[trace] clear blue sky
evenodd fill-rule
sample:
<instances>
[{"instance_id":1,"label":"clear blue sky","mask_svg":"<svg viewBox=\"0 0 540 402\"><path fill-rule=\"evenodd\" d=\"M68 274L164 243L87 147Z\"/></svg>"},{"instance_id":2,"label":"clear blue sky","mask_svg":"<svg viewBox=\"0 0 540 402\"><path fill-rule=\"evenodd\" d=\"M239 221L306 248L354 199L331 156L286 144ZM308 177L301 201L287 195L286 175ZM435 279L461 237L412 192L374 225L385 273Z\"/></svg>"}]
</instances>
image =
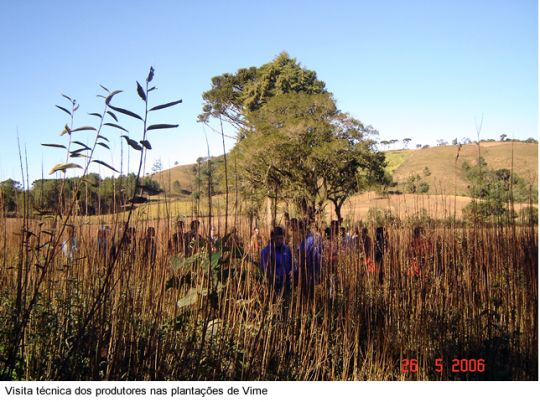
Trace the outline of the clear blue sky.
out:
<instances>
[{"instance_id":1,"label":"clear blue sky","mask_svg":"<svg viewBox=\"0 0 540 402\"><path fill-rule=\"evenodd\" d=\"M153 160L161 157L164 167L194 162L197 157L206 154L203 126L195 121L201 109L201 93L209 88L211 76L270 61L281 51L286 51L309 69L315 70L338 101L338 107L380 130L380 139L412 137L412 143L434 144L438 138L475 137L475 119L484 116L482 138L494 138L503 133L523 139L537 136L537 3L529 0L407 1L205 1L35 1L2 2L0 32L0 80L2 88L0 99L0 180L10 177L20 180L16 135L18 129L22 146L27 148L31 180L40 177L43 163L46 177L50 167L63 159L62 150L40 147L40 143L66 141L58 135L68 117L55 108L55 104L64 105L60 92L75 97L82 105L75 125L85 125L95 121L85 113L101 111L98 84L126 91L115 98L115 104L140 112L142 105L135 94L135 80L143 81L151 64L156 69L154 100L159 103L182 98L185 102L178 107L157 113L155 122L180 123L179 129L153 133L150 138L154 148L149 155L148 171ZM110 130L113 152L99 152L100 159L119 165L120 147L117 132ZM221 138L207 129L212 155L221 153ZM122 121L138 137L128 117ZM77 135L83 142L88 136L83 132Z\"/></svg>"}]
</instances>

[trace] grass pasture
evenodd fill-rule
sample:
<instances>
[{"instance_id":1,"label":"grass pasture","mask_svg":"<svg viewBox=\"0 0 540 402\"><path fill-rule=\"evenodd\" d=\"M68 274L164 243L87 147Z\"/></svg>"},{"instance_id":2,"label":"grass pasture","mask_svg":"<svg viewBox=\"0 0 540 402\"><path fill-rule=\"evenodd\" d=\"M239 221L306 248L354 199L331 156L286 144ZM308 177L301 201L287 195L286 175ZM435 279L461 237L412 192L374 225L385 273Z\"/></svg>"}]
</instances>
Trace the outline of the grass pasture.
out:
<instances>
[{"instance_id":1,"label":"grass pasture","mask_svg":"<svg viewBox=\"0 0 540 402\"><path fill-rule=\"evenodd\" d=\"M418 174L422 176L423 168L428 167L431 172L430 176L423 179L430 185L430 194L443 194L464 196L468 195L467 181L461 168L464 161L474 165L478 159L478 146L474 144L467 144L462 146L456 163L456 158L458 146L441 146L415 150L393 151L387 152L387 159L392 167L393 179L399 183L403 183L411 175ZM536 187L538 177L537 173L538 159L538 148L537 144L514 142L480 142L480 154L486 161L489 167L496 169L513 167L515 173Z\"/></svg>"}]
</instances>

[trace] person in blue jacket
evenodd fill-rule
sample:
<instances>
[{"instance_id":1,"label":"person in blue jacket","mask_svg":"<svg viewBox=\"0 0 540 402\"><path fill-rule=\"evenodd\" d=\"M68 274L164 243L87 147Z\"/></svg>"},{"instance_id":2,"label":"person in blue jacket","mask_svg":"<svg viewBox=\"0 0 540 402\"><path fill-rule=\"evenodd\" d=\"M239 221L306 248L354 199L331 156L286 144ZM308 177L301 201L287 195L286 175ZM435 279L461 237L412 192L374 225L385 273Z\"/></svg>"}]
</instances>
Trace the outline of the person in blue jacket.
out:
<instances>
[{"instance_id":1,"label":"person in blue jacket","mask_svg":"<svg viewBox=\"0 0 540 402\"><path fill-rule=\"evenodd\" d=\"M291 277L293 269L292 256L291 249L285 243L285 233L282 227L276 226L271 233L271 239L267 246L261 251L260 266L277 293L290 290Z\"/></svg>"}]
</instances>

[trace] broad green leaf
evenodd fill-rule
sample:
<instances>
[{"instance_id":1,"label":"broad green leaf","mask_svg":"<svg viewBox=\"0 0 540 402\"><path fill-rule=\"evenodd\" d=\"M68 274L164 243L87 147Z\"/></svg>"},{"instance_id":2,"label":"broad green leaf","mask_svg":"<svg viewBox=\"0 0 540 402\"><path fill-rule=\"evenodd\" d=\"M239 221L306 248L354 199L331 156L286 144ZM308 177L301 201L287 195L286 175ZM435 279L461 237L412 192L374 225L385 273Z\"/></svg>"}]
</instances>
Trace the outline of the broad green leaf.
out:
<instances>
[{"instance_id":1,"label":"broad green leaf","mask_svg":"<svg viewBox=\"0 0 540 402\"><path fill-rule=\"evenodd\" d=\"M146 140L141 140L140 143L147 149L151 150L152 148L150 142Z\"/></svg>"},{"instance_id":2,"label":"broad green leaf","mask_svg":"<svg viewBox=\"0 0 540 402\"><path fill-rule=\"evenodd\" d=\"M186 295L177 302L177 307L182 308L188 307L196 303L198 299L198 293L196 289L195 288L191 288Z\"/></svg>"},{"instance_id":3,"label":"broad green leaf","mask_svg":"<svg viewBox=\"0 0 540 402\"><path fill-rule=\"evenodd\" d=\"M182 259L183 258L178 255L174 255L171 259L171 267L173 270L177 270L181 267Z\"/></svg>"},{"instance_id":4,"label":"broad green leaf","mask_svg":"<svg viewBox=\"0 0 540 402\"><path fill-rule=\"evenodd\" d=\"M200 261L208 261L208 256L206 252L200 252L198 253L188 257L182 257L182 259L179 268L183 268L190 267L194 264L198 263Z\"/></svg>"},{"instance_id":5,"label":"broad green leaf","mask_svg":"<svg viewBox=\"0 0 540 402\"><path fill-rule=\"evenodd\" d=\"M148 111L153 111L162 109L170 107L183 102L181 101L183 100L177 100L179 101L175 101L164 104L159 105L152 108Z\"/></svg>"},{"instance_id":6,"label":"broad green leaf","mask_svg":"<svg viewBox=\"0 0 540 402\"><path fill-rule=\"evenodd\" d=\"M177 128L178 126L178 124L174 125L175 124L154 124L156 125L152 125L147 128L147 131L152 130L160 129L164 129Z\"/></svg>"},{"instance_id":7,"label":"broad green leaf","mask_svg":"<svg viewBox=\"0 0 540 402\"><path fill-rule=\"evenodd\" d=\"M219 268L219 264L221 257L221 253L215 252L217 253L212 253L211 258L211 269L217 269Z\"/></svg>"}]
</instances>

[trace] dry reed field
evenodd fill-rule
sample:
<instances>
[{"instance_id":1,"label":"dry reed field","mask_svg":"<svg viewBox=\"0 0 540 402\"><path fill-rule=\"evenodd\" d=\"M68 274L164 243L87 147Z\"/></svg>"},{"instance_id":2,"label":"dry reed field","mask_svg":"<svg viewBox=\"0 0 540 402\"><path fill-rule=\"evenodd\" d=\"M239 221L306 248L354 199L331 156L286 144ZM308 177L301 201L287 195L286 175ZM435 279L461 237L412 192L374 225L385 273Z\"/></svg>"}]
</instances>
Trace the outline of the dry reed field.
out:
<instances>
[{"instance_id":1,"label":"dry reed field","mask_svg":"<svg viewBox=\"0 0 540 402\"><path fill-rule=\"evenodd\" d=\"M0 320L0 374L3 379L38 380L488 380L537 380L538 344L537 227L509 224L463 227L435 224L424 227L428 241L420 273L411 276L411 262L408 252L413 227L402 223L385 224L386 244L381 275L367 270L364 251L352 246L342 246L339 239L325 240L325 250L333 249L337 256L334 260L323 254L321 279L312 292L305 292L305 284L295 283L288 294L276 293L255 263L257 256L251 251L248 221L238 218L238 232L215 242L208 254L207 218L201 218L200 242L191 256L171 252L166 245L174 230L173 219L165 217L152 221L132 220L133 237L122 236L122 224L111 215L109 223L116 246L115 259L98 247L97 225L72 217L77 246L70 259L60 249L69 229L49 221L2 218L0 240ZM155 255L143 236L150 225L155 228ZM454 370L454 361L483 361L482 368L476 366ZM415 367L404 368L403 361L414 361ZM368 234L374 239L374 225L369 225ZM266 236L269 228L260 228Z\"/></svg>"}]
</instances>

